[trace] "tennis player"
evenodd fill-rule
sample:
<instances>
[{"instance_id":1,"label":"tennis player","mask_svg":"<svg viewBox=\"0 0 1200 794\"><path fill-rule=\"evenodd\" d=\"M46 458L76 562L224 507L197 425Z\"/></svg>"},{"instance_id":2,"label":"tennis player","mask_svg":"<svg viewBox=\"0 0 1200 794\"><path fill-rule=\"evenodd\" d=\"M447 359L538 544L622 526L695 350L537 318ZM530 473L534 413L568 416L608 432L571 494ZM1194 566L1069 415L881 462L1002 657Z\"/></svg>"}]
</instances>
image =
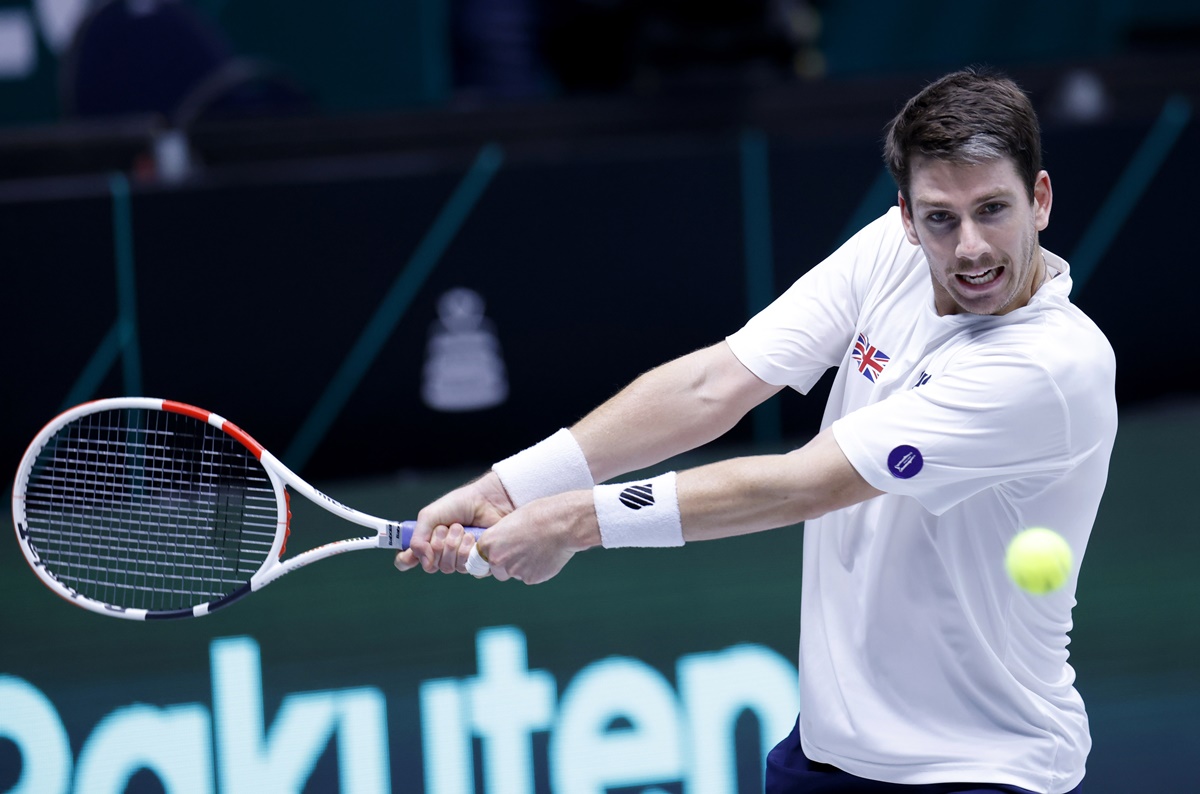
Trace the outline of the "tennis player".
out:
<instances>
[{"instance_id":1,"label":"tennis player","mask_svg":"<svg viewBox=\"0 0 1200 794\"><path fill-rule=\"evenodd\" d=\"M805 523L799 665L802 710L795 731L769 753L766 772L767 792L1081 792L1090 741L1088 721L1066 653L1079 566L1062 589L1042 597L1024 593L1007 580L1002 559L1009 540L1022 528L1045 525L1061 533L1082 560L1104 486L1117 425L1113 352L1103 333L1070 301L1069 263L1038 245L1051 214L1052 184L1041 164L1039 124L1029 99L1012 80L978 69L948 74L913 97L889 125L884 156L898 187L898 206L867 226L726 340L651 370L575 425L497 464L484 476L425 507L410 551L398 555L397 567L447 571L487 570L497 578L539 583L555 576L575 553L596 546L669 546ZM713 440L785 385L806 393L830 366L838 369L819 435L794 453L734 459L636 482L595 485ZM476 545L460 525L489 526Z\"/></svg>"}]
</instances>

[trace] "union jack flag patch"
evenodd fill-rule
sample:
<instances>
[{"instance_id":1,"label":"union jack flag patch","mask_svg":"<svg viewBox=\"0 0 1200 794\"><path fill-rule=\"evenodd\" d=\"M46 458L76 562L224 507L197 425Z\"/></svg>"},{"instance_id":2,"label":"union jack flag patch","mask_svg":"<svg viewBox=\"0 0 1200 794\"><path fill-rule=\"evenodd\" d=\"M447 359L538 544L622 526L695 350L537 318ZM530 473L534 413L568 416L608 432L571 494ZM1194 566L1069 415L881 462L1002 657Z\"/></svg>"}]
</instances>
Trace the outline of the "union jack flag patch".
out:
<instances>
[{"instance_id":1,"label":"union jack flag patch","mask_svg":"<svg viewBox=\"0 0 1200 794\"><path fill-rule=\"evenodd\" d=\"M889 356L870 344L868 339L864 334L858 333L852 353L852 359L857 365L858 371L874 384L882 373L889 360Z\"/></svg>"}]
</instances>

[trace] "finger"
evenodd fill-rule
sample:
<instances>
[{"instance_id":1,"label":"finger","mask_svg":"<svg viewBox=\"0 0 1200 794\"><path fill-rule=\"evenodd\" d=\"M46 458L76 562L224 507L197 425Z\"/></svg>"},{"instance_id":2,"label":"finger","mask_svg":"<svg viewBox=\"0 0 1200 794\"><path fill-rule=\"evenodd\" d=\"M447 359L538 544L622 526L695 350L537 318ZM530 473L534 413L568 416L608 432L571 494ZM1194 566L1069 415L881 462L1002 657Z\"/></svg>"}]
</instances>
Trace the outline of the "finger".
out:
<instances>
[{"instance_id":1,"label":"finger","mask_svg":"<svg viewBox=\"0 0 1200 794\"><path fill-rule=\"evenodd\" d=\"M492 564L489 562L491 574L497 581L508 581L511 577L505 567L499 564ZM484 557L485 561L488 553L486 549L481 549L481 555Z\"/></svg>"},{"instance_id":2,"label":"finger","mask_svg":"<svg viewBox=\"0 0 1200 794\"><path fill-rule=\"evenodd\" d=\"M397 569L401 571L408 571L420 564L419 560L411 549L407 549L397 553L394 560L394 564Z\"/></svg>"},{"instance_id":3,"label":"finger","mask_svg":"<svg viewBox=\"0 0 1200 794\"><path fill-rule=\"evenodd\" d=\"M430 544L430 540L432 535L432 528L418 523L410 539L408 552L411 551L411 556L404 559L417 562L423 565L425 560L432 558L433 554Z\"/></svg>"},{"instance_id":4,"label":"finger","mask_svg":"<svg viewBox=\"0 0 1200 794\"><path fill-rule=\"evenodd\" d=\"M457 562L456 573L470 573L467 569L467 562L470 556L471 551L474 547L477 541L477 537L464 529L463 535L457 550Z\"/></svg>"},{"instance_id":5,"label":"finger","mask_svg":"<svg viewBox=\"0 0 1200 794\"><path fill-rule=\"evenodd\" d=\"M449 526L443 540L443 547L439 563L439 570L443 573L454 573L458 571L460 550L463 544L464 529L461 524L456 523Z\"/></svg>"},{"instance_id":6,"label":"finger","mask_svg":"<svg viewBox=\"0 0 1200 794\"><path fill-rule=\"evenodd\" d=\"M479 544L471 545L465 565L466 572L477 578L482 578L488 576L492 571L491 566L485 558L480 550Z\"/></svg>"},{"instance_id":7,"label":"finger","mask_svg":"<svg viewBox=\"0 0 1200 794\"><path fill-rule=\"evenodd\" d=\"M433 531L430 541L431 556L423 561L423 566L425 571L429 573L435 573L439 571L441 566L441 560L445 554L446 546L446 538L449 531L449 527L445 525L438 525Z\"/></svg>"}]
</instances>

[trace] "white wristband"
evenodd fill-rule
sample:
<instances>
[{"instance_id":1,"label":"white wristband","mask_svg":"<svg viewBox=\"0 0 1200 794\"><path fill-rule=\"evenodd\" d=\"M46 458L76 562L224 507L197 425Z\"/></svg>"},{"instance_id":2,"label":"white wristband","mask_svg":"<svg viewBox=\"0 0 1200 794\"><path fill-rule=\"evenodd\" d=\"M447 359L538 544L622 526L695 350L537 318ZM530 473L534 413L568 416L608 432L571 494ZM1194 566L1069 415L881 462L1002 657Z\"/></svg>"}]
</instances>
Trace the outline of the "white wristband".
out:
<instances>
[{"instance_id":1,"label":"white wristband","mask_svg":"<svg viewBox=\"0 0 1200 794\"><path fill-rule=\"evenodd\" d=\"M684 545L676 486L676 472L669 472L654 478L639 482L602 485L594 487L593 495L603 548L631 547L656 547L679 546Z\"/></svg>"},{"instance_id":2,"label":"white wristband","mask_svg":"<svg viewBox=\"0 0 1200 794\"><path fill-rule=\"evenodd\" d=\"M542 441L512 456L493 465L492 469L499 477L514 505L519 507L536 499L574 490L591 489L594 483L587 461L581 448L568 429L564 428Z\"/></svg>"}]
</instances>

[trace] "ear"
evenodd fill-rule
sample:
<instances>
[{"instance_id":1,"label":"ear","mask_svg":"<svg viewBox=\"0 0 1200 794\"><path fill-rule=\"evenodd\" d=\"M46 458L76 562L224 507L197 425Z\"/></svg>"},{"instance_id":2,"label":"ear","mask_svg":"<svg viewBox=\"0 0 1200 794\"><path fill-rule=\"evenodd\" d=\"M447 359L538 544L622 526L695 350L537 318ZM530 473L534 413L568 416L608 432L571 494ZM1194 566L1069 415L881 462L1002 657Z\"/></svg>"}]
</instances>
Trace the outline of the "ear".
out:
<instances>
[{"instance_id":1,"label":"ear","mask_svg":"<svg viewBox=\"0 0 1200 794\"><path fill-rule=\"evenodd\" d=\"M1035 179L1033 195L1033 205L1035 228L1040 232L1048 226L1052 204L1052 188L1048 173L1042 169Z\"/></svg>"},{"instance_id":2,"label":"ear","mask_svg":"<svg viewBox=\"0 0 1200 794\"><path fill-rule=\"evenodd\" d=\"M905 231L908 240L914 245L920 245L920 242L911 213L910 208L904 198L902 192L898 192L898 202Z\"/></svg>"}]
</instances>

